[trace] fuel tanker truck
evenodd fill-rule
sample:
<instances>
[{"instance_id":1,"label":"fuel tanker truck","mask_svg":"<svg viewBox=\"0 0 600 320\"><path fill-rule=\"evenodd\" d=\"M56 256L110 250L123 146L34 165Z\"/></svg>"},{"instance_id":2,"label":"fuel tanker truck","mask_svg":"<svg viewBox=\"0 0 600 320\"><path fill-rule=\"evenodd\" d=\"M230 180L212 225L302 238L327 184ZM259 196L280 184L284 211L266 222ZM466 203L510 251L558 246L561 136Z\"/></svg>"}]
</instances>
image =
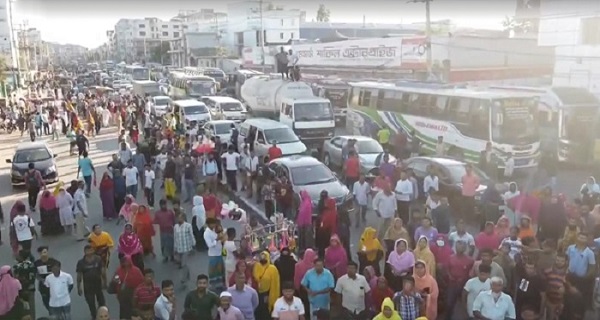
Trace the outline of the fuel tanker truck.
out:
<instances>
[{"instance_id":1,"label":"fuel tanker truck","mask_svg":"<svg viewBox=\"0 0 600 320\"><path fill-rule=\"evenodd\" d=\"M310 149L321 149L324 141L334 136L335 120L333 109L329 100L324 98L315 96L311 86L303 82L294 82L266 75L264 76L256 76L246 80L241 89L241 97L250 113L255 117L265 117L277 120L293 129L298 138Z\"/></svg>"}]
</instances>

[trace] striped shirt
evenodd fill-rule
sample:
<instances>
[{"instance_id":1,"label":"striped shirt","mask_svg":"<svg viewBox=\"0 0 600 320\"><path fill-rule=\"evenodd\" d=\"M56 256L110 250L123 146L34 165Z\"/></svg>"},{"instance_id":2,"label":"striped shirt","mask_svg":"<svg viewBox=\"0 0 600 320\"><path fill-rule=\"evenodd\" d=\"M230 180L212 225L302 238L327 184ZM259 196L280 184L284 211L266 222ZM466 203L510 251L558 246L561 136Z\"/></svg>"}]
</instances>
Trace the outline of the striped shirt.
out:
<instances>
[{"instance_id":1,"label":"striped shirt","mask_svg":"<svg viewBox=\"0 0 600 320\"><path fill-rule=\"evenodd\" d=\"M152 309L157 299L161 295L161 291L159 287L153 284L151 287L145 284L140 284L136 289L134 293L134 301L136 301L138 308L143 310L147 310Z\"/></svg>"},{"instance_id":2,"label":"striped shirt","mask_svg":"<svg viewBox=\"0 0 600 320\"><path fill-rule=\"evenodd\" d=\"M544 271L544 275L546 283L546 294L548 302L554 305L563 303L564 292L564 288L567 274L566 270L561 270L554 268L549 268Z\"/></svg>"}]
</instances>

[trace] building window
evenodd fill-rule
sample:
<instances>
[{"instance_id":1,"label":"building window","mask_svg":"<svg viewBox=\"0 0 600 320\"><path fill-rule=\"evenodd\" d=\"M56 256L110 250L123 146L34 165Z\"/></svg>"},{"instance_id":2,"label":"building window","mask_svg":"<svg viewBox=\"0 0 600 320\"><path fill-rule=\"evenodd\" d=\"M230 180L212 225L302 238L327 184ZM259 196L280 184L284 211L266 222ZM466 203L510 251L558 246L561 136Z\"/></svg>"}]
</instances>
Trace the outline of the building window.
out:
<instances>
[{"instance_id":1,"label":"building window","mask_svg":"<svg viewBox=\"0 0 600 320\"><path fill-rule=\"evenodd\" d=\"M178 25L173 25L174 30L175 29L179 29L180 26Z\"/></svg>"},{"instance_id":2,"label":"building window","mask_svg":"<svg viewBox=\"0 0 600 320\"><path fill-rule=\"evenodd\" d=\"M155 27L151 27L151 31L155 31Z\"/></svg>"},{"instance_id":3,"label":"building window","mask_svg":"<svg viewBox=\"0 0 600 320\"><path fill-rule=\"evenodd\" d=\"M280 39L284 39L284 33L280 33Z\"/></svg>"},{"instance_id":4,"label":"building window","mask_svg":"<svg viewBox=\"0 0 600 320\"><path fill-rule=\"evenodd\" d=\"M281 26L284 26L284 19L281 19L280 23L281 21Z\"/></svg>"},{"instance_id":5,"label":"building window","mask_svg":"<svg viewBox=\"0 0 600 320\"><path fill-rule=\"evenodd\" d=\"M139 34L139 36L146 36L146 32L144 31L140 31Z\"/></svg>"},{"instance_id":6,"label":"building window","mask_svg":"<svg viewBox=\"0 0 600 320\"><path fill-rule=\"evenodd\" d=\"M139 24L138 27L141 28L145 28L145 24Z\"/></svg>"},{"instance_id":7,"label":"building window","mask_svg":"<svg viewBox=\"0 0 600 320\"><path fill-rule=\"evenodd\" d=\"M162 25L162 28L168 28L168 25Z\"/></svg>"},{"instance_id":8,"label":"building window","mask_svg":"<svg viewBox=\"0 0 600 320\"><path fill-rule=\"evenodd\" d=\"M173 37L178 38L179 38L180 34L179 36L179 32L174 32L173 35Z\"/></svg>"},{"instance_id":9,"label":"building window","mask_svg":"<svg viewBox=\"0 0 600 320\"><path fill-rule=\"evenodd\" d=\"M600 33L597 31L600 30L600 17L592 17L590 18L582 18L581 23L581 40L583 45L600 45Z\"/></svg>"},{"instance_id":10,"label":"building window","mask_svg":"<svg viewBox=\"0 0 600 320\"><path fill-rule=\"evenodd\" d=\"M170 34L167 32L162 32L162 36L164 36L166 37Z\"/></svg>"}]
</instances>

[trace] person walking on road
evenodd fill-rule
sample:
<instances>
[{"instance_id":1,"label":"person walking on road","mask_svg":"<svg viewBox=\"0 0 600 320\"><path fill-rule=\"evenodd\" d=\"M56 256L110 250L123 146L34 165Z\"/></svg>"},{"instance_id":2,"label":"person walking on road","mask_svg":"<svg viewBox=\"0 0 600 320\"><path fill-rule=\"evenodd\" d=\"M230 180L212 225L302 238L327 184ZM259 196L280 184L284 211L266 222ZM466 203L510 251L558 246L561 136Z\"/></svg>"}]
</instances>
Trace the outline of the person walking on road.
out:
<instances>
[{"instance_id":1,"label":"person walking on road","mask_svg":"<svg viewBox=\"0 0 600 320\"><path fill-rule=\"evenodd\" d=\"M85 185L85 181L78 181L78 188L75 193L74 196L75 208L74 212L76 217L76 231L77 241L82 241L86 239L87 228L85 224L85 220L88 216L88 211L86 195L84 191Z\"/></svg>"},{"instance_id":2,"label":"person walking on road","mask_svg":"<svg viewBox=\"0 0 600 320\"><path fill-rule=\"evenodd\" d=\"M45 183L41 174L39 170L35 169L34 163L28 163L28 169L24 176L24 180L26 187L28 191L28 200L30 211L35 212L36 204L38 195L41 189L45 187Z\"/></svg>"},{"instance_id":3,"label":"person walking on road","mask_svg":"<svg viewBox=\"0 0 600 320\"><path fill-rule=\"evenodd\" d=\"M176 259L179 264L180 269L182 269L180 282L184 287L190 278L190 271L188 263L189 256L193 250L196 244L193 233L193 229L191 224L187 222L185 214L180 214L177 218L177 223L174 227L174 248Z\"/></svg>"},{"instance_id":4,"label":"person walking on road","mask_svg":"<svg viewBox=\"0 0 600 320\"><path fill-rule=\"evenodd\" d=\"M90 311L92 318L96 317L97 306L106 306L105 298L102 291L107 286L106 275L106 268L100 256L99 256L91 245L86 245L84 248L84 257L78 261L76 266L77 278L77 290L79 296L84 296Z\"/></svg>"},{"instance_id":5,"label":"person walking on road","mask_svg":"<svg viewBox=\"0 0 600 320\"><path fill-rule=\"evenodd\" d=\"M132 160L127 161L127 166L123 171L123 175L125 176L126 192L131 195L135 198L137 197L138 185L139 177L139 173L137 168L133 166L133 164Z\"/></svg>"},{"instance_id":6,"label":"person walking on road","mask_svg":"<svg viewBox=\"0 0 600 320\"><path fill-rule=\"evenodd\" d=\"M85 136L83 130L79 130L75 139L75 143L76 143L78 150L78 154L80 158L89 148L90 147L88 138Z\"/></svg>"},{"instance_id":7,"label":"person walking on road","mask_svg":"<svg viewBox=\"0 0 600 320\"><path fill-rule=\"evenodd\" d=\"M50 315L57 320L71 320L71 302L70 293L74 286L73 279L71 275L65 272L61 271L61 264L59 261L55 261L51 267L51 274L46 277L44 284L49 288L50 296L49 304L50 308Z\"/></svg>"},{"instance_id":8,"label":"person walking on road","mask_svg":"<svg viewBox=\"0 0 600 320\"><path fill-rule=\"evenodd\" d=\"M82 176L86 185L85 190L86 197L89 197L91 193L91 188L93 183L95 185L96 174L94 165L93 165L92 161L88 156L88 152L84 151L82 154L82 158L78 159L78 170L77 177L81 173Z\"/></svg>"}]
</instances>

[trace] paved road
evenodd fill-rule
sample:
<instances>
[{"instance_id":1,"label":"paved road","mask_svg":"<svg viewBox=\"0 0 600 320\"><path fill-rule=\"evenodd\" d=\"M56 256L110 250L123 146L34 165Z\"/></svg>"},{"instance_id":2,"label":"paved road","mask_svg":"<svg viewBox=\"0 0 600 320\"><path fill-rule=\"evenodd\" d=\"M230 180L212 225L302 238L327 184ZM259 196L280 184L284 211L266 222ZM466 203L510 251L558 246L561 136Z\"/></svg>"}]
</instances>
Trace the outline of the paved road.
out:
<instances>
[{"instance_id":1,"label":"paved road","mask_svg":"<svg viewBox=\"0 0 600 320\"><path fill-rule=\"evenodd\" d=\"M84 243L76 241L73 237L63 235L56 237L45 237L34 241L33 248L43 245L50 246L50 255L62 262L63 270L69 273L75 277L75 266L77 261L82 256ZM115 128L102 129L100 136L90 139L90 156L98 169L99 176L103 173L106 165L117 147L117 132ZM67 182L76 178L77 168L77 157L68 156L68 141L61 137L61 141L48 143L57 155L58 169L62 180ZM9 176L10 166L0 159L0 200L5 213L7 215L15 200L26 200L25 190L11 189ZM122 231L123 225L116 226L114 222L103 222L101 208L97 190L94 190L88 204L90 211L90 217L87 222L88 226L99 223L117 240ZM156 260L146 258L146 266L154 270L157 282L168 279L178 280L176 267L169 263L162 263L159 251L155 249L158 255ZM27 137L21 138L19 134L8 135L0 133L0 154L8 158L12 157L13 151L18 142L27 140ZM80 320L90 319L87 305L83 297L78 297L75 289L71 294L73 319ZM207 261L205 253L196 253L190 260L191 273L193 280L199 274L207 272ZM2 226L2 240L5 244L0 247L0 265L12 264L11 251L8 245L7 221ZM107 303L113 318L118 317L118 304L113 296L107 296ZM36 301L37 317L46 315L46 311L43 306L39 294L36 294ZM183 301L187 291L178 286L177 295L178 301ZM117 259L112 259L108 274L112 276L117 266ZM224 227L238 227L237 223L230 221L224 221ZM186 287L195 288L195 281L191 280ZM185 204L186 212L191 213L191 204ZM163 192L157 188L157 199L163 196ZM155 237L154 248L159 248L157 236ZM33 215L34 220L39 220L39 216Z\"/></svg>"}]
</instances>

